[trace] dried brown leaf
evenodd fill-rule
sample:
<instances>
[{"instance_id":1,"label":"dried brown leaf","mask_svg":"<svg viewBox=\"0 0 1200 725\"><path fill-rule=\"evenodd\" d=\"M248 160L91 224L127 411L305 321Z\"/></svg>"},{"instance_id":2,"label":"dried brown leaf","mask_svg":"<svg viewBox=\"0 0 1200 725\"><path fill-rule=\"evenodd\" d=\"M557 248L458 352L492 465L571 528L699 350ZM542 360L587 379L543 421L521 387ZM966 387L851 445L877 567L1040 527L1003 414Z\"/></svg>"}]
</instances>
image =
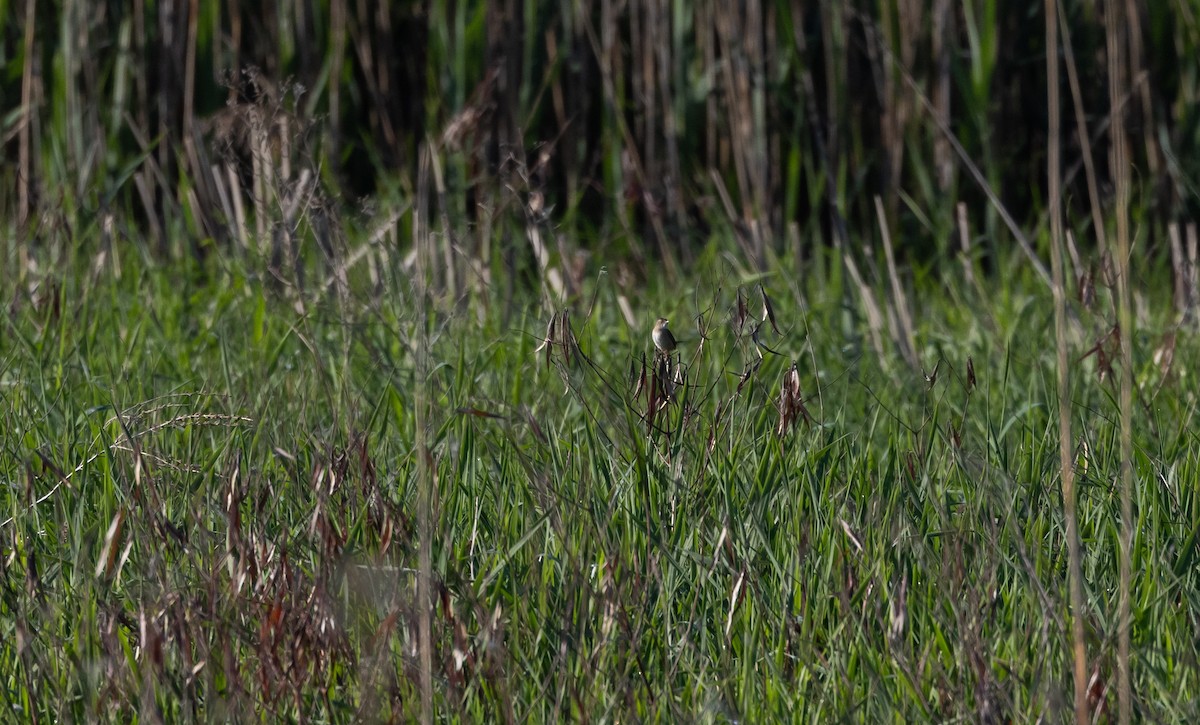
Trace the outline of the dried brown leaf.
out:
<instances>
[{"instance_id":1,"label":"dried brown leaf","mask_svg":"<svg viewBox=\"0 0 1200 725\"><path fill-rule=\"evenodd\" d=\"M117 559L117 555L123 532L123 526L126 514L123 506L115 514L106 533L102 549L95 568L95 577L100 578L106 578L110 577Z\"/></svg>"},{"instance_id":2,"label":"dried brown leaf","mask_svg":"<svg viewBox=\"0 0 1200 725\"><path fill-rule=\"evenodd\" d=\"M763 322L769 322L772 328L777 335L781 334L778 327L772 303L771 303L763 285L760 282L759 289L763 304Z\"/></svg>"},{"instance_id":3,"label":"dried brown leaf","mask_svg":"<svg viewBox=\"0 0 1200 725\"><path fill-rule=\"evenodd\" d=\"M747 304L740 287L738 287L736 296L737 304L735 319L737 330L737 334L741 335L748 315Z\"/></svg>"}]
</instances>

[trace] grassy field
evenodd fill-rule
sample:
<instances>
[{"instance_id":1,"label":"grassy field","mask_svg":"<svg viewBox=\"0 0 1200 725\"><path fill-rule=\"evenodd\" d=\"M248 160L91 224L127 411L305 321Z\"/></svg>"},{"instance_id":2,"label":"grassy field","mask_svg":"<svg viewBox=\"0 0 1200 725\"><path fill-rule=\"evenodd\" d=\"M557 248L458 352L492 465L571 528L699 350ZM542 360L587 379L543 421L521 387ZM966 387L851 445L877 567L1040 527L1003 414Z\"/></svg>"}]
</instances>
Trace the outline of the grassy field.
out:
<instances>
[{"instance_id":1,"label":"grassy field","mask_svg":"<svg viewBox=\"0 0 1200 725\"><path fill-rule=\"evenodd\" d=\"M632 283L596 253L564 318L501 283L452 303L418 294L398 258L350 280L344 294L283 290L253 262L214 253L204 261L159 265L134 252L43 260L6 279L0 349L0 518L0 666L4 717L27 721L410 720L420 712L419 497L422 470L432 473L432 704L444 719L504 721L1062 721L1072 711L1067 553L1059 474L1053 314L1049 289L1014 259L1002 285L913 270L900 300L888 282L854 288L824 252L804 268L751 275L716 241L680 283ZM1200 598L1194 564L1199 518L1194 335L1176 326L1167 270L1141 270L1135 287L1134 432L1137 531L1133 546L1133 688L1139 720L1180 721L1197 717ZM1115 317L1108 288L1099 283L1093 305L1074 304L1069 339L1091 706L1115 715L1119 500ZM652 356L650 329L656 316L670 317L681 348L665 375ZM904 360L900 320L873 330L863 289L887 309L910 312L914 366ZM783 390L798 390L811 423L796 406L781 418ZM775 318L763 322L764 293Z\"/></svg>"},{"instance_id":2,"label":"grassy field","mask_svg":"<svg viewBox=\"0 0 1200 725\"><path fill-rule=\"evenodd\" d=\"M187 3L25 1L0 17L0 339L0 721L966 722L1181 722L1200 716L1199 450L1195 438L1200 173L1200 28L1191 4L1076 0L811 3L633 0L602 4L499 0L356 3L340 0ZM672 358L654 354L650 328L667 316L680 347Z\"/></svg>"}]
</instances>

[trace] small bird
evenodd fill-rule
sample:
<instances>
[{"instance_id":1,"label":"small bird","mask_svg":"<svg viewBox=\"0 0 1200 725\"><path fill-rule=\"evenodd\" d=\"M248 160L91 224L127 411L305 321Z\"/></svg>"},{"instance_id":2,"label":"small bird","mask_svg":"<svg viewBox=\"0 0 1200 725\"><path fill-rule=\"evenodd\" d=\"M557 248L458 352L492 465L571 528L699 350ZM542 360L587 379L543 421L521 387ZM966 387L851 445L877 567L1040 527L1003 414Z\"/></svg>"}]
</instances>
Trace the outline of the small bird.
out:
<instances>
[{"instance_id":1,"label":"small bird","mask_svg":"<svg viewBox=\"0 0 1200 725\"><path fill-rule=\"evenodd\" d=\"M653 342L658 351L668 355L674 351L677 346L676 341L672 333L668 328L669 320L665 318L658 318L654 326L652 333Z\"/></svg>"}]
</instances>

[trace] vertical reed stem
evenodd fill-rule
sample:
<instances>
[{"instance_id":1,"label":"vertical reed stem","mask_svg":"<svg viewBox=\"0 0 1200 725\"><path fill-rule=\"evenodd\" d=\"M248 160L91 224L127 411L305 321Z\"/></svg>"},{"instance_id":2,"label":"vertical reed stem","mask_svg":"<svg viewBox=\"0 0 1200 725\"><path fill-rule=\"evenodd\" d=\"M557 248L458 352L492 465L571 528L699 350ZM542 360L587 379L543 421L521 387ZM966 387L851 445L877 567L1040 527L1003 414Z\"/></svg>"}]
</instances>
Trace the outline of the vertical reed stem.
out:
<instances>
[{"instance_id":1,"label":"vertical reed stem","mask_svg":"<svg viewBox=\"0 0 1200 725\"><path fill-rule=\"evenodd\" d=\"M1129 178L1122 98L1124 67L1120 29L1124 27L1123 4L1120 0L1107 0L1106 28L1110 107L1111 111L1111 144L1110 163L1116 191L1115 207L1117 243L1115 264L1117 276L1118 314L1121 353L1120 410L1121 521L1119 539L1118 666L1119 720L1123 725L1132 721L1132 705L1130 658L1131 555L1134 528L1133 499L1134 481L1132 463L1131 423L1132 407L1132 339L1134 335L1129 286L1130 246L1128 222Z\"/></svg>"},{"instance_id":2,"label":"vertical reed stem","mask_svg":"<svg viewBox=\"0 0 1200 725\"><path fill-rule=\"evenodd\" d=\"M1061 203L1061 121L1056 0L1045 0L1047 90L1048 104L1048 180L1052 259L1053 291L1057 356L1057 381L1059 412L1059 433L1061 480L1069 563L1069 587L1074 689L1074 706L1077 725L1085 725L1089 722L1087 702L1087 659L1083 625L1084 607L1081 556L1076 505L1075 474L1072 457L1071 436L1071 407L1064 279L1064 239Z\"/></svg>"},{"instance_id":3,"label":"vertical reed stem","mask_svg":"<svg viewBox=\"0 0 1200 725\"><path fill-rule=\"evenodd\" d=\"M417 190L417 201L413 215L413 237L417 252L416 294L417 298L415 394L415 451L418 480L417 516L418 520L419 554L416 605L421 706L421 722L427 724L433 721L431 628L432 576L431 544L433 481L432 459L427 448L426 427L428 423L429 398L427 388L429 346L428 323L428 301L429 267L434 257L428 229L429 177L432 151L426 143L420 151Z\"/></svg>"}]
</instances>

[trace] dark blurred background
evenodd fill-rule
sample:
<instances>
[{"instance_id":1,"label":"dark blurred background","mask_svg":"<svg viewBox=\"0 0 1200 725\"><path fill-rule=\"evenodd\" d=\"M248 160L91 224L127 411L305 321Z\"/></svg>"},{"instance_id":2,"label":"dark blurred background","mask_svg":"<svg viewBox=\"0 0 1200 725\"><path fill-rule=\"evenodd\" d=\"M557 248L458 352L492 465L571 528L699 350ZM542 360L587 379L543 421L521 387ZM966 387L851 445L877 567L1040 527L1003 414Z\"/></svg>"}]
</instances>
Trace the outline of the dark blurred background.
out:
<instances>
[{"instance_id":1,"label":"dark blurred background","mask_svg":"<svg viewBox=\"0 0 1200 725\"><path fill-rule=\"evenodd\" d=\"M935 0L773 2L761 0L452 1L380 3L357 0L8 1L0 3L0 96L3 167L0 174L0 210L21 245L96 235L145 239L168 255L244 243L298 228L298 219L323 246L348 219L369 228L383 202L401 219L425 183L446 226L457 228L459 251L484 256L512 243L499 233L506 218L547 225L583 248L609 243L609 252L690 259L713 233L731 233L754 260L876 237L885 224L905 259L935 261L970 247L985 261L1012 240L983 189L988 186L1041 249L1046 249L1046 63L1043 1ZM1200 33L1196 7L1186 0L1129 1L1124 29L1129 77L1121 79L1133 171L1132 216L1152 251L1165 247L1170 227L1196 218L1199 137ZM1064 173L1068 226L1077 250L1102 252L1112 191L1103 3L1065 0L1060 6Z\"/></svg>"}]
</instances>

